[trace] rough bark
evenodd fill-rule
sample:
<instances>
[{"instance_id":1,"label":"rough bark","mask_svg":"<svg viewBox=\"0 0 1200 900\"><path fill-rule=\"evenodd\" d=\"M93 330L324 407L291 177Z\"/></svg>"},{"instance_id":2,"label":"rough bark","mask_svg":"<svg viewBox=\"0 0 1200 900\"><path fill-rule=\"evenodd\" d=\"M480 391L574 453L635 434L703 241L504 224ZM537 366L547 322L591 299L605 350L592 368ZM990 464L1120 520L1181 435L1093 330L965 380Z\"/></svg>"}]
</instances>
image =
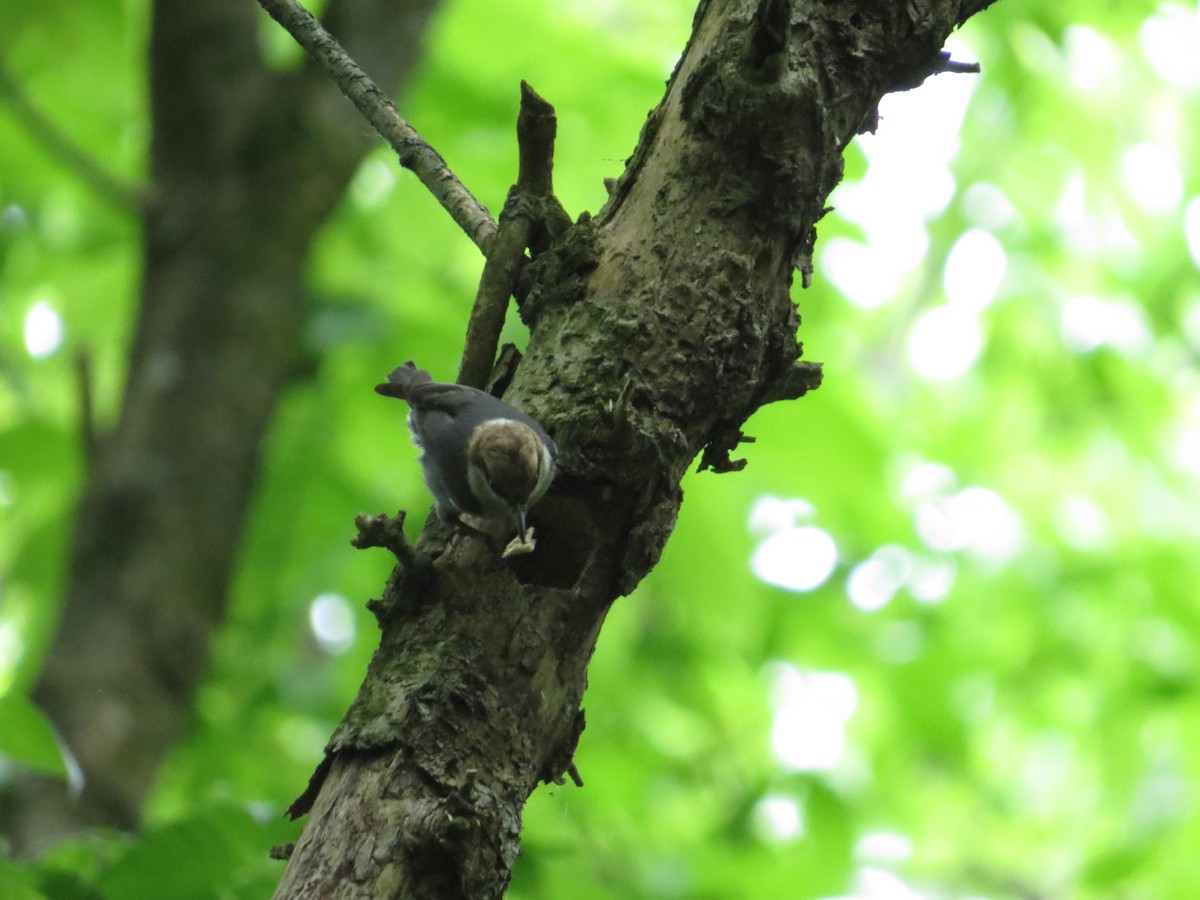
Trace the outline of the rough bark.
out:
<instances>
[{"instance_id":1,"label":"rough bark","mask_svg":"<svg viewBox=\"0 0 1200 900\"><path fill-rule=\"evenodd\" d=\"M34 777L11 786L0 825L17 851L35 851L60 835L93 825L132 829L162 757L184 728L211 634L223 618L229 578L259 464L259 446L281 391L298 365L300 333L307 313L302 275L310 241L337 201L372 140L334 86L311 65L290 73L271 71L258 52L258 7L246 0L156 0L150 35L151 179L146 192L140 312L119 420L97 446L75 521L62 619L34 693L82 769L83 789L76 798L59 782ZM393 91L415 61L434 0L331 0L324 19L386 90Z\"/></svg>"},{"instance_id":2,"label":"rough bark","mask_svg":"<svg viewBox=\"0 0 1200 900\"><path fill-rule=\"evenodd\" d=\"M580 707L588 663L607 610L654 566L677 518L681 474L696 457L719 472L740 467L728 456L742 438L740 426L762 403L799 396L819 382L819 368L799 361L798 315L788 292L794 270L806 270L826 198L842 174L841 152L856 133L874 126L879 98L952 67L939 51L951 29L987 3L830 1L792 5L784 0L708 0L700 5L688 47L606 207L593 219L583 218L533 262L520 307L532 340L506 396L545 423L561 449L559 477L533 518L539 542L536 554L504 564L477 541L430 521L415 549L404 548L386 520L363 521L363 544L390 544L401 560L376 608L383 637L366 679L295 813L311 814L276 897L496 897L504 892L517 851L523 802L538 784L574 774L571 759L585 721Z\"/></svg>"}]
</instances>

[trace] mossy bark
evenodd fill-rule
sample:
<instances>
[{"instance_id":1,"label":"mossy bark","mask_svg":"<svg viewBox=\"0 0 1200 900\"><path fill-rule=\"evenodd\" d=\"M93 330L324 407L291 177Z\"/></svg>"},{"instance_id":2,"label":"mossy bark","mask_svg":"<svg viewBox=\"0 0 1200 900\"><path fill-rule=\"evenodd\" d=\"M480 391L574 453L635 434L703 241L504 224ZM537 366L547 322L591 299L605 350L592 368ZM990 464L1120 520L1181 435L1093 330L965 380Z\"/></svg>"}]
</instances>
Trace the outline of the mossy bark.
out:
<instances>
[{"instance_id":1,"label":"mossy bark","mask_svg":"<svg viewBox=\"0 0 1200 900\"><path fill-rule=\"evenodd\" d=\"M329 745L325 761L293 812L311 814L276 897L495 897L504 893L519 846L521 810L538 783L563 780L581 732L587 667L607 610L655 565L677 519L682 473L699 456L711 469L730 470L743 421L765 402L797 398L820 382L820 368L800 361L799 318L790 291L794 272L808 273L817 222L842 171L842 151L855 134L872 125L883 93L914 86L946 67L940 49L951 30L984 3L836 2L793 4L776 0L710 0L701 4L688 46L607 205L593 218L583 217L532 263L522 294L521 314L532 331L529 346L505 397L540 419L560 445L559 477L533 517L539 544L531 556L503 563L482 543L430 522L415 549L397 548L402 560L376 607L384 634L360 693Z\"/></svg>"}]
</instances>

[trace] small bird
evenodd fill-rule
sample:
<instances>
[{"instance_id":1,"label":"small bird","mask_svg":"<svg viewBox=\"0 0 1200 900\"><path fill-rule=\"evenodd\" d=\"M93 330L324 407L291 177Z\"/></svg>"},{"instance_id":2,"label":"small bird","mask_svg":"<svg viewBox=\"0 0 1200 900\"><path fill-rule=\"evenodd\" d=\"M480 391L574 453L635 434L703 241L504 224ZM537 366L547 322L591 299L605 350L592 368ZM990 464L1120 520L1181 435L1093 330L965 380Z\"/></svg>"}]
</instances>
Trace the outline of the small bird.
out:
<instances>
[{"instance_id":1,"label":"small bird","mask_svg":"<svg viewBox=\"0 0 1200 900\"><path fill-rule=\"evenodd\" d=\"M409 361L388 373L387 382L374 387L377 394L406 400L410 407L408 423L414 442L421 451L419 458L426 483L443 519L471 524L516 526L517 538L504 553L532 551L526 523L527 512L545 494L554 476L557 447L536 420L492 395L472 387L434 381L429 373Z\"/></svg>"}]
</instances>

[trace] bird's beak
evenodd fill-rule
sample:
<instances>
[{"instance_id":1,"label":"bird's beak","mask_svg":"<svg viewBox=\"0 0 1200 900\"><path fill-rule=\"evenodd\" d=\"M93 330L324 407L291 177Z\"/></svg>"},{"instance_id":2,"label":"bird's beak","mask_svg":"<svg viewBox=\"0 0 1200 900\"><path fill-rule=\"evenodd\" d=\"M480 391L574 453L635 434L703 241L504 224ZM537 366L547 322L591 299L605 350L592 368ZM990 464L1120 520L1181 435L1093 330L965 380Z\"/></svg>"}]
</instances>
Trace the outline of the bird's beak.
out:
<instances>
[{"instance_id":1,"label":"bird's beak","mask_svg":"<svg viewBox=\"0 0 1200 900\"><path fill-rule=\"evenodd\" d=\"M521 543L525 543L527 530L526 521L526 510L523 508L518 508L516 514L516 523L518 527L518 536Z\"/></svg>"}]
</instances>

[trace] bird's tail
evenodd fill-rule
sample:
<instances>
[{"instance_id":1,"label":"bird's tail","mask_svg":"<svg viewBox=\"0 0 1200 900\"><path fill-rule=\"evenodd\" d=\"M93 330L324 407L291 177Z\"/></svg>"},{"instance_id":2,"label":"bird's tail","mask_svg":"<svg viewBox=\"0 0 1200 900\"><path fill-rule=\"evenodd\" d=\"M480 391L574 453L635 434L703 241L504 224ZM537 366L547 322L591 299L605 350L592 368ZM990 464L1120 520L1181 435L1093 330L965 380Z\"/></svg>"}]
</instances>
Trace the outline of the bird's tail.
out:
<instances>
[{"instance_id":1,"label":"bird's tail","mask_svg":"<svg viewBox=\"0 0 1200 900\"><path fill-rule=\"evenodd\" d=\"M394 369L387 375L387 382L375 386L374 391L384 396L408 400L409 387L433 381L432 377L427 371L417 368L414 362L410 360Z\"/></svg>"}]
</instances>

